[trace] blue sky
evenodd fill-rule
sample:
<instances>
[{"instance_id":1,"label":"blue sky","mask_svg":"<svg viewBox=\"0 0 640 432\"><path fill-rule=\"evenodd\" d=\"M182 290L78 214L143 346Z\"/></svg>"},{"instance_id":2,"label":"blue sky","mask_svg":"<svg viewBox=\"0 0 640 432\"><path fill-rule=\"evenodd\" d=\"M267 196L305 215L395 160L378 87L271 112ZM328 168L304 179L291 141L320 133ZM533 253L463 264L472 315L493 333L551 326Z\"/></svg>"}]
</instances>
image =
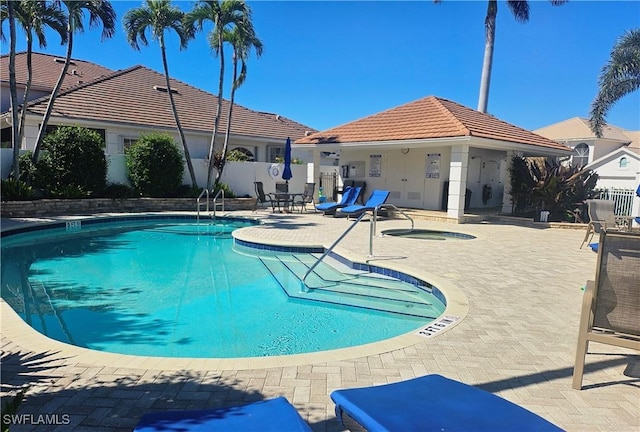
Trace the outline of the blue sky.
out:
<instances>
[{"instance_id":1,"label":"blue sky","mask_svg":"<svg viewBox=\"0 0 640 432\"><path fill-rule=\"evenodd\" d=\"M278 113L321 131L431 95L446 98L476 109L484 46L484 20L487 2L443 0L439 5L428 0L407 2L395 1L360 2L356 1L251 1L256 30L264 45L263 57L249 61L247 81L236 93L236 102L251 109ZM531 130L576 116L588 116L589 108L597 90L597 80L617 38L627 30L640 27L640 1L571 1L561 6L553 6L547 1L530 1L530 21L524 25L516 22L504 1L499 1L493 69L488 111L498 118ZM154 43L138 52L128 46L120 23L118 35L101 43L99 29L89 30L75 39L74 56L115 69L141 64L162 72L159 49ZM203 32L181 52L175 37L167 38L169 67L173 77L215 94L218 81L218 62L211 52ZM640 92L636 91L620 100L606 117L609 123L631 130L640 130ZM119 20L130 9L140 5L141 1L114 1ZM46 52L63 56L66 50L52 34ZM192 1L175 1L185 12L192 8ZM227 78L224 97L229 98L229 82ZM2 53L8 52L8 44L2 43ZM22 37L17 49L25 49Z\"/></svg>"}]
</instances>

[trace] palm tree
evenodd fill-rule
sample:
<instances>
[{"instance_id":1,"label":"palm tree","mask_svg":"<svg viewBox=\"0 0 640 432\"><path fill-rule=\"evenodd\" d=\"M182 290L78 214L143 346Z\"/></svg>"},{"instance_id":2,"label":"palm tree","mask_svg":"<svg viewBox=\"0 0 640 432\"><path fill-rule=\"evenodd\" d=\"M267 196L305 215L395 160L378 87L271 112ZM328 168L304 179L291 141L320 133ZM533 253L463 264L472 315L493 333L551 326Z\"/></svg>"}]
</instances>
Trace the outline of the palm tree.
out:
<instances>
[{"instance_id":1,"label":"palm tree","mask_svg":"<svg viewBox=\"0 0 640 432\"><path fill-rule=\"evenodd\" d=\"M603 68L599 77L599 88L598 93L591 106L590 119L591 128L597 137L601 137L606 115L610 108L620 99L627 94L640 88L640 27L626 32L618 39L611 53L609 61Z\"/></svg>"},{"instance_id":2,"label":"palm tree","mask_svg":"<svg viewBox=\"0 0 640 432\"><path fill-rule=\"evenodd\" d=\"M32 158L34 163L38 160L39 153L46 130L49 119L51 115L56 98L61 88L71 61L73 46L73 37L76 32L81 32L84 30L83 19L85 12L89 12L89 22L92 27L102 24L102 40L112 37L115 33L116 25L116 14L110 2L105 0L57 0L57 4L64 4L67 11L67 49L65 62L59 77L49 99L45 113L37 136Z\"/></svg>"},{"instance_id":3,"label":"palm tree","mask_svg":"<svg viewBox=\"0 0 640 432\"><path fill-rule=\"evenodd\" d=\"M213 49L220 59L220 65L217 102L213 131L208 157L209 161L207 180L207 188L211 189L212 183L211 179L215 161L214 162L216 136L218 131L222 104L224 73L225 67L223 46L224 40L223 34L224 30L249 22L250 8L241 0L199 0L192 11L185 16L185 27L189 29L202 30L204 22L211 21L214 27L211 31L210 42L216 33L215 40L217 44Z\"/></svg>"},{"instance_id":4,"label":"palm tree","mask_svg":"<svg viewBox=\"0 0 640 432\"><path fill-rule=\"evenodd\" d=\"M485 48L479 95L478 106L477 110L486 114L487 109L494 48L496 20L498 7L497 0L488 0L487 14L485 20ZM507 4L517 22L526 23L529 19L529 5L527 1L507 0ZM549 0L554 6L566 3L567 0Z\"/></svg>"},{"instance_id":5,"label":"palm tree","mask_svg":"<svg viewBox=\"0 0 640 432\"><path fill-rule=\"evenodd\" d=\"M32 50L34 38L34 34L38 41L40 48L46 48L47 44L45 31L47 27L52 29L61 37L61 44L67 43L67 35L66 31L67 23L66 17L63 12L52 4L47 3L43 1L31 0L23 0L20 2L16 2L14 6L15 14L17 20L24 31L26 38L27 46L26 53L27 77L20 116L18 138L17 142L21 144L24 133L24 126L26 115L26 105L29 99L29 95L32 83L33 74L32 65Z\"/></svg>"},{"instance_id":6,"label":"palm tree","mask_svg":"<svg viewBox=\"0 0 640 432\"><path fill-rule=\"evenodd\" d=\"M246 78L247 68L246 62L249 57L252 48L255 49L258 58L262 55L263 45L255 33L252 23L249 22L241 26L237 26L230 30L225 30L223 38L233 46L233 77L224 142L221 156L218 167L214 185L217 186L220 180L226 161L230 131L235 92L244 82ZM219 46L215 37L209 42L213 46ZM240 72L238 75L238 61L241 62Z\"/></svg>"},{"instance_id":7,"label":"palm tree","mask_svg":"<svg viewBox=\"0 0 640 432\"><path fill-rule=\"evenodd\" d=\"M15 4L10 1L2 4L1 15L1 21L9 20L10 40L9 71L10 93L10 98L12 117L12 138L13 158L12 173L16 180L19 176L19 156L18 127L18 115L17 111L18 103L15 70L16 40L16 23ZM1 38L4 39L4 33Z\"/></svg>"},{"instance_id":8,"label":"palm tree","mask_svg":"<svg viewBox=\"0 0 640 432\"><path fill-rule=\"evenodd\" d=\"M124 26L128 42L134 49L139 50L138 38L144 46L149 45L145 34L149 27L153 39L158 41L160 47L167 91L173 114L183 148L188 169L193 187L198 187L189 151L182 127L180 122L171 87L165 45L164 34L166 30L174 30L180 39L180 47L185 48L189 39L181 24L185 14L179 9L172 6L170 0L146 0L146 5L128 11L124 18Z\"/></svg>"}]
</instances>

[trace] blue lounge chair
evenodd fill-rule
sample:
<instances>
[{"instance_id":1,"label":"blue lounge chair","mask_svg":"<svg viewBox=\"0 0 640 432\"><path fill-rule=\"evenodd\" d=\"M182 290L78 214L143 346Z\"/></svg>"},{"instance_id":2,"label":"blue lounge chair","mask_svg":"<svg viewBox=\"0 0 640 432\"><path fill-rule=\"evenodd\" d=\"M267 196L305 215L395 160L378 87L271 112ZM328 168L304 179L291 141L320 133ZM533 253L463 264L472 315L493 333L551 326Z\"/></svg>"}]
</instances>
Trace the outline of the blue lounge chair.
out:
<instances>
[{"instance_id":1,"label":"blue lounge chair","mask_svg":"<svg viewBox=\"0 0 640 432\"><path fill-rule=\"evenodd\" d=\"M388 198L390 193L389 191L379 190L374 190L371 195L367 201L364 205L351 205L338 209L337 212L349 216L353 216L358 215L366 211L370 211L374 210L378 206L384 204Z\"/></svg>"},{"instance_id":2,"label":"blue lounge chair","mask_svg":"<svg viewBox=\"0 0 640 432\"><path fill-rule=\"evenodd\" d=\"M343 193L341 201L339 203L331 202L318 204L315 210L322 211L324 215L330 214L334 214L337 209L352 205L354 205L360 194L362 187L346 187Z\"/></svg>"},{"instance_id":3,"label":"blue lounge chair","mask_svg":"<svg viewBox=\"0 0 640 432\"><path fill-rule=\"evenodd\" d=\"M330 395L336 406L336 414L345 427L352 430L362 427L370 432L381 431L451 431L471 432L476 431L560 431L563 430L535 414L517 405L483 390L437 375L429 375L397 383L370 387L338 390Z\"/></svg>"},{"instance_id":4,"label":"blue lounge chair","mask_svg":"<svg viewBox=\"0 0 640 432\"><path fill-rule=\"evenodd\" d=\"M220 409L185 411L169 411L144 415L133 432L186 431L214 431L218 432L255 431L270 431L274 432L291 431L311 432L311 428L304 421L287 399L282 396L274 399L257 402L242 406Z\"/></svg>"}]
</instances>

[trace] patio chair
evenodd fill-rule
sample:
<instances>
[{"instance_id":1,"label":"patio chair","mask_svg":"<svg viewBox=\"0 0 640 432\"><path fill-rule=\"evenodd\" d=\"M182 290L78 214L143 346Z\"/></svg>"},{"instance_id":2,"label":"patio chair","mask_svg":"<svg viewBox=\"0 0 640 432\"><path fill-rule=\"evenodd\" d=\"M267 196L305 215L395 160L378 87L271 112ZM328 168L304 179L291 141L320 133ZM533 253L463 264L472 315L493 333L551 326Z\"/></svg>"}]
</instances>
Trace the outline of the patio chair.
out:
<instances>
[{"instance_id":1,"label":"patio chair","mask_svg":"<svg viewBox=\"0 0 640 432\"><path fill-rule=\"evenodd\" d=\"M307 210L307 204L314 204L315 183L305 183L305 188L303 194L297 195L293 202L293 207L300 206L300 213ZM315 206L314 209L315 212Z\"/></svg>"},{"instance_id":2,"label":"patio chair","mask_svg":"<svg viewBox=\"0 0 640 432\"><path fill-rule=\"evenodd\" d=\"M323 215L331 214L335 214L336 210L340 208L346 207L355 204L361 192L361 188L348 186L344 190L342 196L341 201L337 203L335 202L330 202L322 203L315 206L316 210L323 212Z\"/></svg>"},{"instance_id":3,"label":"patio chair","mask_svg":"<svg viewBox=\"0 0 640 432\"><path fill-rule=\"evenodd\" d=\"M619 217L615 215L615 202L612 200L601 200L587 200L586 202L588 206L588 213L590 220L587 226L587 231L580 248L584 246L585 243L589 243L595 234L599 234L603 229L610 230L616 230L624 228L624 224L619 224L619 220L626 220L628 224L631 218L627 217Z\"/></svg>"},{"instance_id":4,"label":"patio chair","mask_svg":"<svg viewBox=\"0 0 640 432\"><path fill-rule=\"evenodd\" d=\"M254 182L257 200L256 198L256 205L254 211L257 209L258 204L265 205L269 204L274 212L277 205L278 205L278 201L274 195L270 193L265 195L264 189L263 182L256 181Z\"/></svg>"},{"instance_id":5,"label":"patio chair","mask_svg":"<svg viewBox=\"0 0 640 432\"><path fill-rule=\"evenodd\" d=\"M603 230L600 235L595 281L588 281L583 299L572 385L574 389L582 389L585 359L590 341L638 350L640 349L640 233L613 231Z\"/></svg>"},{"instance_id":6,"label":"patio chair","mask_svg":"<svg viewBox=\"0 0 640 432\"><path fill-rule=\"evenodd\" d=\"M347 217L360 215L362 213L368 211L373 211L377 207L385 203L389 196L391 192L383 190L374 190L364 205L356 205L358 204L351 205L337 209L336 214L340 213L341 214L347 215Z\"/></svg>"},{"instance_id":7,"label":"patio chair","mask_svg":"<svg viewBox=\"0 0 640 432\"><path fill-rule=\"evenodd\" d=\"M223 432L248 431L264 431L268 432L295 431L311 432L311 428L304 421L287 399L282 396L274 399L257 402L237 407L205 410L179 411L171 411L147 414L143 416L133 432L186 431L196 432L215 431Z\"/></svg>"},{"instance_id":8,"label":"patio chair","mask_svg":"<svg viewBox=\"0 0 640 432\"><path fill-rule=\"evenodd\" d=\"M472 386L437 375L433 374L391 384L359 388L337 390L330 394L335 404L336 415L344 427L352 431L366 430L371 432L376 431L465 431L558 431L562 430L539 416L515 404L490 393Z\"/></svg>"}]
</instances>

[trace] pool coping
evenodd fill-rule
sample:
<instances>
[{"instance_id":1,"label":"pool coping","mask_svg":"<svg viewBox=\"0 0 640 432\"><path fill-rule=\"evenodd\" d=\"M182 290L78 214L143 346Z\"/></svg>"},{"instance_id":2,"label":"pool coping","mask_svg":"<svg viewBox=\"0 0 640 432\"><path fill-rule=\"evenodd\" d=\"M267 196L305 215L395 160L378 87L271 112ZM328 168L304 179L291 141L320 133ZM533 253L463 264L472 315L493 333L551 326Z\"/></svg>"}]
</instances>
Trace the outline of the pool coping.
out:
<instances>
[{"instance_id":1,"label":"pool coping","mask_svg":"<svg viewBox=\"0 0 640 432\"><path fill-rule=\"evenodd\" d=\"M385 268L422 280L436 287L445 297L447 302L443 315L408 333L380 341L352 347L308 353L278 356L228 358L187 358L153 357L111 353L79 347L52 339L38 332L27 324L4 300L0 298L1 326L3 334L18 345L32 351L49 352L55 358L72 358L79 363L85 365L124 368L143 368L153 370L183 370L196 367L200 368L222 370L242 370L294 366L352 359L393 351L427 341L432 337L436 337L450 330L462 322L469 312L469 303L465 294L450 281L442 279L432 274L385 260ZM233 232L233 236L247 242L277 247L292 247L327 248L330 246L298 242L285 244L245 235L247 230L241 228ZM62 221L58 218L49 222L29 222L13 227L1 229L3 233L29 226L49 225L73 220L119 218L133 215L108 214L96 216L65 217ZM342 249L338 245L334 250L339 256L354 263L369 265L374 261L385 259L380 257L370 258L354 255ZM417 332L444 317L454 317L447 325L426 336L417 335ZM185 213L164 213L142 213L136 215L153 217L159 215L166 217L184 215ZM241 217L235 219L252 219L249 217Z\"/></svg>"}]
</instances>

